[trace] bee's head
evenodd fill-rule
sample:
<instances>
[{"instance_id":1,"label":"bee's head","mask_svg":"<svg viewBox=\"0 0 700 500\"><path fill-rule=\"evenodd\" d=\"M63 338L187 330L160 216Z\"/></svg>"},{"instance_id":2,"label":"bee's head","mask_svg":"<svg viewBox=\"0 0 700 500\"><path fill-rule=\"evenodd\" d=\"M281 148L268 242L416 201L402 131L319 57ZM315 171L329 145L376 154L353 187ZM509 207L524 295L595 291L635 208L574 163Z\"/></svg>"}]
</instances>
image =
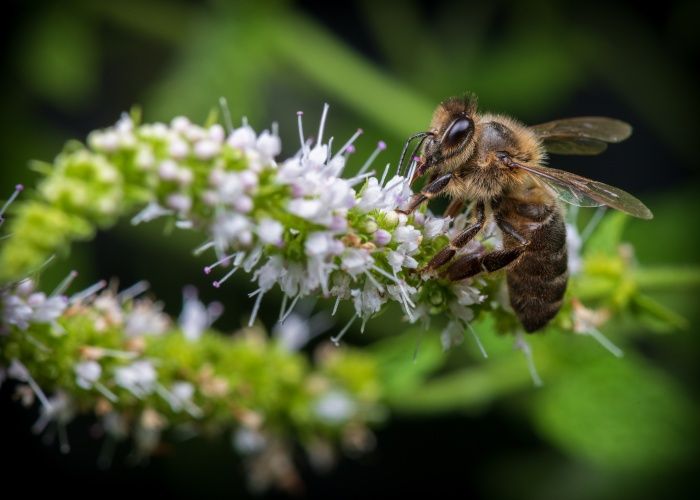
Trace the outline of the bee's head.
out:
<instances>
[{"instance_id":1,"label":"bee's head","mask_svg":"<svg viewBox=\"0 0 700 500\"><path fill-rule=\"evenodd\" d=\"M441 170L450 170L456 166L465 162L472 156L475 148L474 134L477 105L477 98L471 94L466 94L462 97L452 97L440 103L434 113L429 130L415 135L411 138L423 137L417 149L421 147L421 159L419 169L416 173L418 176L438 166Z\"/></svg>"}]
</instances>

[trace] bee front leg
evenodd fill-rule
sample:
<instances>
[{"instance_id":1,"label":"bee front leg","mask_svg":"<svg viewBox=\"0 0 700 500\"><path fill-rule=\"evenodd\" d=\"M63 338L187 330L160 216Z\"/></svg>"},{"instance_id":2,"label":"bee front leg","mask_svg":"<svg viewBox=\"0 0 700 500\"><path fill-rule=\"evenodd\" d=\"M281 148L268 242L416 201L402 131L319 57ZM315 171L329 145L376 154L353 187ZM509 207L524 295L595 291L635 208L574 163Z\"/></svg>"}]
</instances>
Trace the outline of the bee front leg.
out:
<instances>
[{"instance_id":1,"label":"bee front leg","mask_svg":"<svg viewBox=\"0 0 700 500\"><path fill-rule=\"evenodd\" d=\"M483 226L485 221L485 207L483 202L478 202L475 208L476 217L476 221L466 228L447 245L434 256L424 269L431 270L437 269L451 260L455 255L457 250L465 246L476 236Z\"/></svg>"},{"instance_id":2,"label":"bee front leg","mask_svg":"<svg viewBox=\"0 0 700 500\"><path fill-rule=\"evenodd\" d=\"M451 180L453 174L449 173L437 178L422 189L420 193L414 194L409 201L407 207L398 211L407 215L409 215L424 202L433 198L444 191Z\"/></svg>"}]
</instances>

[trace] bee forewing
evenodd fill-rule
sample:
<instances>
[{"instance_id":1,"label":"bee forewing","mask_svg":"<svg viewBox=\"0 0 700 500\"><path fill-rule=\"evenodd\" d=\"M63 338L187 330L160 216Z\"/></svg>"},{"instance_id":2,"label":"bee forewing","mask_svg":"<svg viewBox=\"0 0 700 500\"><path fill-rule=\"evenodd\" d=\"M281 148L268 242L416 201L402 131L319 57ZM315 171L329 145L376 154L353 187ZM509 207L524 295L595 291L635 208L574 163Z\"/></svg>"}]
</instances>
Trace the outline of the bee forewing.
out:
<instances>
[{"instance_id":1,"label":"bee forewing","mask_svg":"<svg viewBox=\"0 0 700 500\"><path fill-rule=\"evenodd\" d=\"M546 167L517 164L517 166L537 176L553 188L563 201L580 206L598 206L605 205L642 219L653 219L653 214L642 202L632 195L618 188L561 170Z\"/></svg>"}]
</instances>

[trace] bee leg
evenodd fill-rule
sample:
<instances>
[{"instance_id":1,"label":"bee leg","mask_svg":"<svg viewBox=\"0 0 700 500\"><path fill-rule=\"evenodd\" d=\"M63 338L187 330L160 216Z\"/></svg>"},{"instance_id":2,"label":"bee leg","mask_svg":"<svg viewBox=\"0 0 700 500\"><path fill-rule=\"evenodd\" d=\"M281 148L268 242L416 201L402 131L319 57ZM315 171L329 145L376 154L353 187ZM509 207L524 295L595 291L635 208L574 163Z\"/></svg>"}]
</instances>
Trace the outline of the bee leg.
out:
<instances>
[{"instance_id":1,"label":"bee leg","mask_svg":"<svg viewBox=\"0 0 700 500\"><path fill-rule=\"evenodd\" d=\"M454 217L459 214L464 206L464 200L458 199L453 199L449 204L443 213L443 217Z\"/></svg>"},{"instance_id":2,"label":"bee leg","mask_svg":"<svg viewBox=\"0 0 700 500\"><path fill-rule=\"evenodd\" d=\"M529 245L529 241L517 232L513 226L502 220L498 220L497 222L502 231L510 235L517 240L520 244L514 247L495 251L482 255L466 255L460 258L450 265L446 272L447 277L452 281L456 281L471 277L481 272L493 272L505 267L517 259Z\"/></svg>"},{"instance_id":3,"label":"bee leg","mask_svg":"<svg viewBox=\"0 0 700 500\"><path fill-rule=\"evenodd\" d=\"M482 272L493 272L505 267L517 259L524 251L527 245L519 245L510 249L498 250L482 255L464 255L451 264L445 273L448 279L452 281L457 281L474 276Z\"/></svg>"},{"instance_id":4,"label":"bee leg","mask_svg":"<svg viewBox=\"0 0 700 500\"><path fill-rule=\"evenodd\" d=\"M452 178L452 173L439 177L423 188L420 193L415 193L409 201L407 208L398 211L409 215L424 202L433 198L443 192Z\"/></svg>"},{"instance_id":5,"label":"bee leg","mask_svg":"<svg viewBox=\"0 0 700 500\"><path fill-rule=\"evenodd\" d=\"M431 270L436 269L450 261L454 256L459 248L463 247L469 243L483 227L485 220L485 208L483 202L479 202L476 206L476 221L466 228L447 245L434 256L424 269Z\"/></svg>"}]
</instances>

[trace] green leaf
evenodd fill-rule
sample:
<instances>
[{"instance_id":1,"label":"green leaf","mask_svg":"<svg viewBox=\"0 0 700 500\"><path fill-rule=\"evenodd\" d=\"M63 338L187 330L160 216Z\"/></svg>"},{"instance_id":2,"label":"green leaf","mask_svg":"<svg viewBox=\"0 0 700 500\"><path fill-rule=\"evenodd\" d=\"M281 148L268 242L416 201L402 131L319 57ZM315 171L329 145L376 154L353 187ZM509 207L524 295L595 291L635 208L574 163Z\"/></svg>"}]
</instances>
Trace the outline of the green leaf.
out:
<instances>
[{"instance_id":1,"label":"green leaf","mask_svg":"<svg viewBox=\"0 0 700 500\"><path fill-rule=\"evenodd\" d=\"M433 104L417 95L399 82L392 79L346 47L330 34L312 22L291 12L286 15L268 19L269 36L279 54L299 72L346 103L352 109L400 136L405 136L423 126L432 114Z\"/></svg>"},{"instance_id":2,"label":"green leaf","mask_svg":"<svg viewBox=\"0 0 700 500\"><path fill-rule=\"evenodd\" d=\"M597 362L590 362L560 379L556 385L546 386L536 399L533 414L536 427L543 436L570 454L608 468L634 470L652 470L677 463L697 449L695 417L696 410L672 380L640 360L628 357L624 360L602 358Z\"/></svg>"},{"instance_id":3,"label":"green leaf","mask_svg":"<svg viewBox=\"0 0 700 500\"><path fill-rule=\"evenodd\" d=\"M20 60L21 70L27 84L40 96L59 106L66 108L74 108L86 102L96 89L98 73L98 55L92 23L68 12L64 7L45 10L40 19L34 23L24 42Z\"/></svg>"},{"instance_id":4,"label":"green leaf","mask_svg":"<svg viewBox=\"0 0 700 500\"><path fill-rule=\"evenodd\" d=\"M617 255L618 247L622 240L622 236L628 217L621 212L614 211L605 216L586 243L584 250L586 256L598 254L613 255Z\"/></svg>"}]
</instances>

